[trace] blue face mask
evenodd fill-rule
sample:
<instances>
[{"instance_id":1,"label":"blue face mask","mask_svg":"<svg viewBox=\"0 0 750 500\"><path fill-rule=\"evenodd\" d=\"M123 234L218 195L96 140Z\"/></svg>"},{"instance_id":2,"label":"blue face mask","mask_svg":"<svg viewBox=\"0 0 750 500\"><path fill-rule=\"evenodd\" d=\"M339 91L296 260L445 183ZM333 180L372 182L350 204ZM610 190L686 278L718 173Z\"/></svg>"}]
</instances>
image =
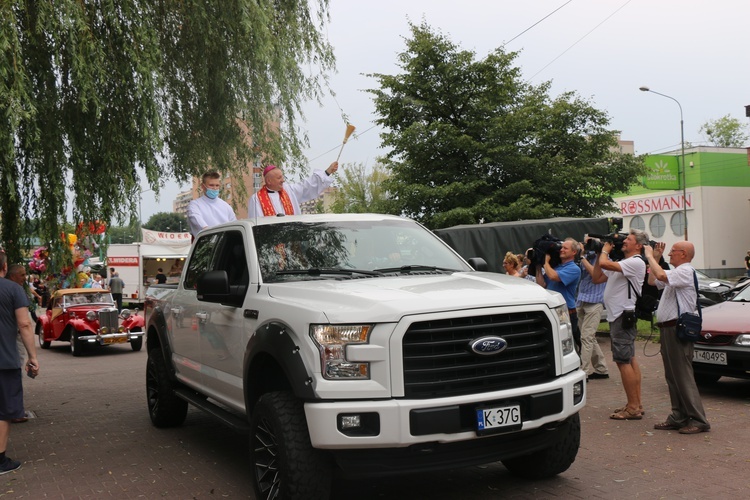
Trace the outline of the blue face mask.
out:
<instances>
[{"instance_id":1,"label":"blue face mask","mask_svg":"<svg viewBox=\"0 0 750 500\"><path fill-rule=\"evenodd\" d=\"M219 194L219 190L215 189L206 189L205 193L208 198L213 199L217 198Z\"/></svg>"}]
</instances>

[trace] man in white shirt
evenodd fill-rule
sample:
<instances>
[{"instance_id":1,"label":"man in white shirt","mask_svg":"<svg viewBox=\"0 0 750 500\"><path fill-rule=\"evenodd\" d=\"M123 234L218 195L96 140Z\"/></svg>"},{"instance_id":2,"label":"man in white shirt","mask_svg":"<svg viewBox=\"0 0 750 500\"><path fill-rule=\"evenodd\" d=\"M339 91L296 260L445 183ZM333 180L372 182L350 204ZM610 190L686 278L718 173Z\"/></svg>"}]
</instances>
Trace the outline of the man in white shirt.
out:
<instances>
[{"instance_id":1,"label":"man in white shirt","mask_svg":"<svg viewBox=\"0 0 750 500\"><path fill-rule=\"evenodd\" d=\"M693 373L692 363L694 344L677 338L676 325L678 317L678 300L680 313L686 312L697 314L697 292L694 275L695 271L691 263L695 254L694 245L686 240L674 243L669 253L670 264L675 268L670 270L663 270L658 262L665 249L665 244L661 242L656 244L655 248L645 247L645 254L650 265L649 283L664 290L656 313L660 330L661 352L671 404L671 412L665 421L654 425L656 430L677 430L681 434L696 434L709 431L710 428Z\"/></svg>"},{"instance_id":2,"label":"man in white shirt","mask_svg":"<svg viewBox=\"0 0 750 500\"><path fill-rule=\"evenodd\" d=\"M625 406L616 409L609 417L616 420L637 420L643 418L643 409L641 399L641 371L635 356L635 341L637 333L637 321L635 314L636 293L630 290L630 286L640 294L646 270L646 264L641 255L644 246L649 244L648 234L642 231L632 229L621 245L624 258L618 261L610 261L609 254L615 245L611 242L605 242L593 270L592 277L593 283L606 283L603 297L610 329L611 345L613 358L620 372L623 386L628 401Z\"/></svg>"},{"instance_id":3,"label":"man in white shirt","mask_svg":"<svg viewBox=\"0 0 750 500\"><path fill-rule=\"evenodd\" d=\"M248 218L252 218L282 214L289 215L297 215L301 214L300 204L314 199L320 196L326 188L332 184L333 180L332 176L338 169L338 162L334 162L325 170L315 170L312 175L302 182L285 185L284 175L280 168L270 164L263 171L265 185L251 197L248 203Z\"/></svg>"},{"instance_id":4,"label":"man in white shirt","mask_svg":"<svg viewBox=\"0 0 750 500\"><path fill-rule=\"evenodd\" d=\"M204 193L204 195L190 202L187 211L187 216L193 238L197 237L198 233L203 229L236 220L235 214L230 205L219 197L219 193L221 188L221 175L215 171L208 171L202 177L202 182L201 187Z\"/></svg>"}]
</instances>

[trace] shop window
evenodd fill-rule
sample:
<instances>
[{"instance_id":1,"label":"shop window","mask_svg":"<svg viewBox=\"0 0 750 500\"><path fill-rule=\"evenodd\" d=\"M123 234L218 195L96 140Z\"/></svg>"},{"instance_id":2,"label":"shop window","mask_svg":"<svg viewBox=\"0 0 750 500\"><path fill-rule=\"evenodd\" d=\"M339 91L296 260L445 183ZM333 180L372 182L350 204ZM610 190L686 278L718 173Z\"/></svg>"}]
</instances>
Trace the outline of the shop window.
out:
<instances>
[{"instance_id":1,"label":"shop window","mask_svg":"<svg viewBox=\"0 0 750 500\"><path fill-rule=\"evenodd\" d=\"M661 214L656 214L651 217L649 224L649 229L651 234L653 238L659 238L663 236L666 228L666 222L664 218Z\"/></svg>"},{"instance_id":2,"label":"shop window","mask_svg":"<svg viewBox=\"0 0 750 500\"><path fill-rule=\"evenodd\" d=\"M634 216L630 221L630 229L634 229L644 231L645 229L645 223L642 217L638 216Z\"/></svg>"},{"instance_id":3,"label":"shop window","mask_svg":"<svg viewBox=\"0 0 750 500\"><path fill-rule=\"evenodd\" d=\"M684 236L685 224L684 216L683 212L675 212L672 216L670 220L670 226L672 231L675 236Z\"/></svg>"}]
</instances>

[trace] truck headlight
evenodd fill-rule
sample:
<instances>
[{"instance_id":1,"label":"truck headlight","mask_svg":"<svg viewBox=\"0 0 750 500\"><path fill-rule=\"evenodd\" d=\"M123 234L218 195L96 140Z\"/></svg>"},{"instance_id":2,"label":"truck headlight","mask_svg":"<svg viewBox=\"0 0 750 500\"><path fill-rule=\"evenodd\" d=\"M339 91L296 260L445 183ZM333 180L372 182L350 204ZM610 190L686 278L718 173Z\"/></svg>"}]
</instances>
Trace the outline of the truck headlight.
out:
<instances>
[{"instance_id":1,"label":"truck headlight","mask_svg":"<svg viewBox=\"0 0 750 500\"><path fill-rule=\"evenodd\" d=\"M346 345L363 344L367 343L372 329L372 325L310 325L310 336L318 347L321 357L321 370L324 378L333 380L352 379L358 380L369 379L369 363L364 362L347 362L346 357Z\"/></svg>"},{"instance_id":2,"label":"truck headlight","mask_svg":"<svg viewBox=\"0 0 750 500\"><path fill-rule=\"evenodd\" d=\"M563 356L572 353L574 349L574 344L572 330L572 325L567 306L564 304L553 309L557 315L560 326L560 339L563 351Z\"/></svg>"}]
</instances>

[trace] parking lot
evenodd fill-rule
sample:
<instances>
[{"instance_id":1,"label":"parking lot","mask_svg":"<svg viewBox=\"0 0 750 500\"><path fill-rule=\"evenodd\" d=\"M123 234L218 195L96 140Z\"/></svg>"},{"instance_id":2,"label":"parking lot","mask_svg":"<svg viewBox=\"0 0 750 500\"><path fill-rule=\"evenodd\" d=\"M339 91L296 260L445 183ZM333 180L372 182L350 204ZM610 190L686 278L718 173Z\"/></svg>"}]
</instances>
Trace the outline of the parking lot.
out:
<instances>
[{"instance_id":1,"label":"parking lot","mask_svg":"<svg viewBox=\"0 0 750 500\"><path fill-rule=\"evenodd\" d=\"M245 438L219 424L192 408L183 427L161 431L151 426L145 402L145 377L146 351L133 352L127 344L99 349L80 358L73 358L66 343L54 343L51 350L40 350L41 375L36 380L24 379L27 409L35 415L26 423L12 425L8 455L23 462L22 469L2 476L1 498L253 498ZM750 381L726 379L701 391L713 431L692 436L653 430L653 424L664 420L670 408L658 345L639 342L637 347L643 373L644 420L615 422L607 417L625 399L614 364L610 362L611 379L591 381L588 385L588 403L582 414L582 444L576 461L568 471L553 479L533 482L512 478L500 463L445 472L374 480L336 480L333 497L339 499L428 498L433 499L564 498L744 498L750 488L750 425ZM608 338L599 338L605 353L609 353Z\"/></svg>"}]
</instances>

